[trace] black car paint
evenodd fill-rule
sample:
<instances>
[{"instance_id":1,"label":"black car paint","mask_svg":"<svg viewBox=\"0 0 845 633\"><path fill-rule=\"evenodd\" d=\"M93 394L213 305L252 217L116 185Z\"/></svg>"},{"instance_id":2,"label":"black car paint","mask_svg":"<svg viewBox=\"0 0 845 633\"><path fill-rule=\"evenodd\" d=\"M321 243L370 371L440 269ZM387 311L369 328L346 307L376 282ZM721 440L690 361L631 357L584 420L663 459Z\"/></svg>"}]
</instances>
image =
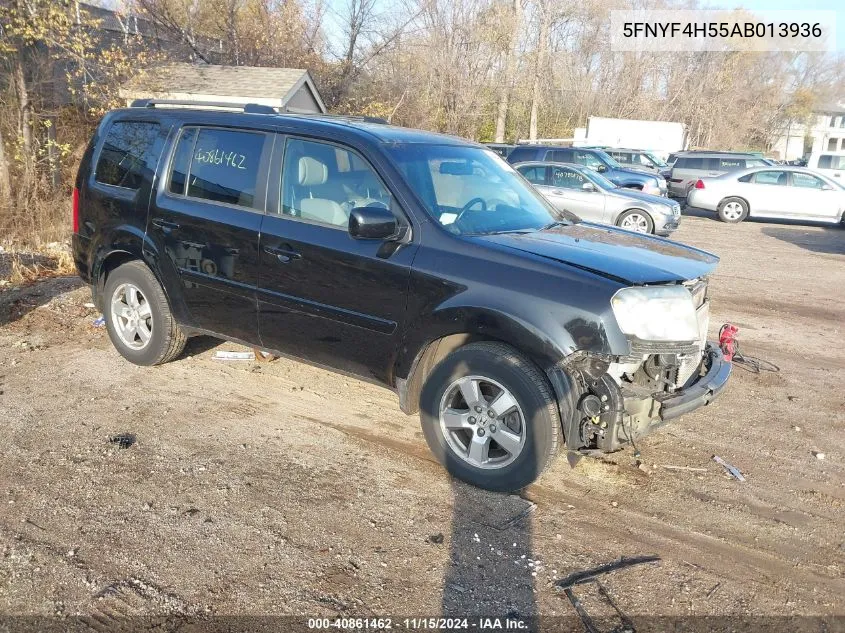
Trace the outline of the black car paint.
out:
<instances>
[{"instance_id":1,"label":"black car paint","mask_svg":"<svg viewBox=\"0 0 845 633\"><path fill-rule=\"evenodd\" d=\"M386 126L290 115L275 116L178 109L152 112L134 107L106 115L83 158L77 181L82 219L80 232L73 236L74 256L81 277L92 284L98 305L102 308L103 272L132 257L142 257L162 284L177 320L188 334L207 333L277 351L387 385L405 395L412 372L430 343L455 335L500 340L515 346L548 372L553 384L561 388L554 369L577 350L606 355L626 355L630 345L613 318L609 300L619 288L632 284L678 282L708 273L718 260L712 255L662 239L580 223L525 235L455 236L433 222L384 149L408 143L468 144L461 139ZM352 147L370 162L395 198L398 223L408 228L405 239L389 242L353 239L346 231L272 215L266 210L278 208L282 140L286 134ZM166 173L180 128L187 125L225 126L263 131L276 136L269 172L265 211L250 211L222 204L172 198L166 191ZM165 146L155 173L146 174L144 187L133 194L94 182L93 163L110 122L117 120L154 120L160 122ZM199 266L183 265L177 249L200 249ZM404 410L412 411L415 404L403 401Z\"/></svg>"},{"instance_id":2,"label":"black car paint","mask_svg":"<svg viewBox=\"0 0 845 633\"><path fill-rule=\"evenodd\" d=\"M523 145L517 147L508 154L507 159L508 163L529 162L561 162L574 163L574 160L557 159L551 157L551 152L576 150L592 154L601 161L600 151L590 148L577 148L540 145ZM655 182L659 174L649 171L623 167L618 168L609 166L601 174L617 186L642 189L646 183Z\"/></svg>"}]
</instances>

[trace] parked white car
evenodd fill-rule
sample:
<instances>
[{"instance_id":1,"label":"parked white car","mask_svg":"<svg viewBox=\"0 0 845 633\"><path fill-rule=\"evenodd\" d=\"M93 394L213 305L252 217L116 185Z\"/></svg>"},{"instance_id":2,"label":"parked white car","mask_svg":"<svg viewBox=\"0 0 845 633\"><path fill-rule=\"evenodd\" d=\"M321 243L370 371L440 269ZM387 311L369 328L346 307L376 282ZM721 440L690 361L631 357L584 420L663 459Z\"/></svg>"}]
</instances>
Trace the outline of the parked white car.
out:
<instances>
[{"instance_id":1,"label":"parked white car","mask_svg":"<svg viewBox=\"0 0 845 633\"><path fill-rule=\"evenodd\" d=\"M845 152L839 152L827 151L809 155L807 162L807 168L820 173L826 177L835 178L838 183L845 184Z\"/></svg>"},{"instance_id":2,"label":"parked white car","mask_svg":"<svg viewBox=\"0 0 845 633\"><path fill-rule=\"evenodd\" d=\"M845 210L845 188L833 179L805 168L779 167L754 168L728 173L718 177L699 179L690 191L687 200L687 206L716 212L722 221L735 224L749 217L807 220L835 223L842 221Z\"/></svg>"}]
</instances>

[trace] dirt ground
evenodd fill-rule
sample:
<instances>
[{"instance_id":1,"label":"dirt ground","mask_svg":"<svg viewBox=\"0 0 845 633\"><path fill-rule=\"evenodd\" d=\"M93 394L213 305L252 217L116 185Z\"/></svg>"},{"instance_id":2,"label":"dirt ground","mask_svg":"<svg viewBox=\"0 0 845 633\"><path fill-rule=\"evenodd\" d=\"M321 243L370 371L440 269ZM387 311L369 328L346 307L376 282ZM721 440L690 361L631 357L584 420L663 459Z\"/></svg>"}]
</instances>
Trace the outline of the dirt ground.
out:
<instances>
[{"instance_id":1,"label":"dirt ground","mask_svg":"<svg viewBox=\"0 0 845 633\"><path fill-rule=\"evenodd\" d=\"M0 615L44 615L51 622L78 615L91 630L109 631L127 616L317 615L336 616L541 615L575 617L575 609L553 583L569 574L624 557L656 553L662 560L609 574L602 582L620 609L645 627L653 616L845 616L845 229L748 221L731 227L705 217L686 217L675 239L716 252L723 260L711 282L712 338L725 320L737 324L743 352L776 364L781 371L756 374L738 367L723 397L639 443L643 467L637 468L632 449L570 468L563 454L541 480L519 496L487 493L451 480L429 455L416 418L403 415L392 392L296 362L219 362L211 359L214 349L244 349L207 338L193 339L184 357L160 368L138 368L120 358L103 329L91 325L98 313L83 306L91 297L75 278L58 278L23 288L0 288ZM590 615L613 616L594 584L576 590ZM747 481L740 483L710 459L717 454L741 470ZM119 433L132 433L137 441L125 450L108 439ZM549 621L553 630L583 630L579 620Z\"/></svg>"}]
</instances>

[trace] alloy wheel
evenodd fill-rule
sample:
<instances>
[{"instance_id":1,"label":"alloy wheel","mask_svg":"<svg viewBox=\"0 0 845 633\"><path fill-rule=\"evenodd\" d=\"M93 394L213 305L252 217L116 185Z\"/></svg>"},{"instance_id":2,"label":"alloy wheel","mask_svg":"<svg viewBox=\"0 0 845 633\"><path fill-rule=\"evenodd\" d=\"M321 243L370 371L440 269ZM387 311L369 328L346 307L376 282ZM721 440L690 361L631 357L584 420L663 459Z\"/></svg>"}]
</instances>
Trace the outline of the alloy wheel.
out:
<instances>
[{"instance_id":1,"label":"alloy wheel","mask_svg":"<svg viewBox=\"0 0 845 633\"><path fill-rule=\"evenodd\" d=\"M142 350L148 345L152 335L153 323L151 307L147 299L138 287L131 283L123 283L116 288L111 299L111 316L114 329L121 341L128 347L134 350Z\"/></svg>"},{"instance_id":2,"label":"alloy wheel","mask_svg":"<svg viewBox=\"0 0 845 633\"><path fill-rule=\"evenodd\" d=\"M476 467L486 469L502 468L512 463L520 455L526 444L525 419L521 408L512 393L500 383L483 376L474 375L460 378L449 385L445 391L440 403L439 418L441 431L451 451L461 459Z\"/></svg>"},{"instance_id":3,"label":"alloy wheel","mask_svg":"<svg viewBox=\"0 0 845 633\"><path fill-rule=\"evenodd\" d=\"M634 212L628 215L624 218L620 224L620 227L626 229L642 233L647 233L649 230L649 226L648 219L643 214Z\"/></svg>"}]
</instances>

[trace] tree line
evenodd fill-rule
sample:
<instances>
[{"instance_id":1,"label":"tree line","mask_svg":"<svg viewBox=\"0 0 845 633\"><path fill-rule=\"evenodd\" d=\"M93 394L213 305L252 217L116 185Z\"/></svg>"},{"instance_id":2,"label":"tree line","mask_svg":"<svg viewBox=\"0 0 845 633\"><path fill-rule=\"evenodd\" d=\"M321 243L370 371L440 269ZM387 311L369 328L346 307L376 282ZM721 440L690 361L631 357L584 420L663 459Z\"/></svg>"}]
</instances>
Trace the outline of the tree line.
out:
<instances>
[{"instance_id":1,"label":"tree line","mask_svg":"<svg viewBox=\"0 0 845 633\"><path fill-rule=\"evenodd\" d=\"M32 209L57 195L64 195L91 129L103 112L121 104L117 90L122 83L167 61L309 68L330 111L381 116L397 124L450 133L484 141L512 141L539 138L567 138L591 116L680 121L688 126L690 145L707 148L768 150L788 126L805 122L819 105L841 99L845 66L841 54L740 52L636 53L610 51L610 9L647 5L654 8L695 8L695 0L619 0L611 4L597 0L128 0L106 3L120 28L106 37L103 12L77 0L0 0L0 231L43 231L52 221L33 217Z\"/></svg>"}]
</instances>

